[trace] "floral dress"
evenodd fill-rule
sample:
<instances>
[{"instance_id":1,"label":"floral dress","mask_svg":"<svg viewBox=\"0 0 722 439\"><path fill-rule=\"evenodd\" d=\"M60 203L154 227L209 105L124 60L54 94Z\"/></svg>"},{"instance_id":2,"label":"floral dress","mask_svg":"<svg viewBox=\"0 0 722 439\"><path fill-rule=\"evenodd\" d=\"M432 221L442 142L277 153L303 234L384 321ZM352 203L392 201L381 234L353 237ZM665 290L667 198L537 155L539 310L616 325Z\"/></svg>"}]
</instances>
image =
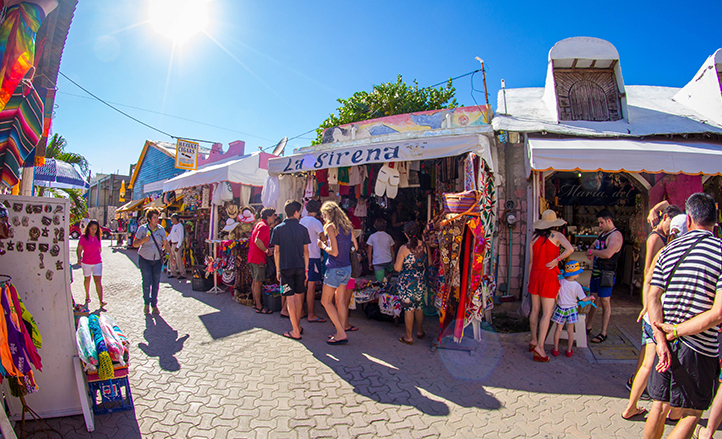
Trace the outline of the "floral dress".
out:
<instances>
[{"instance_id":1,"label":"floral dress","mask_svg":"<svg viewBox=\"0 0 722 439\"><path fill-rule=\"evenodd\" d=\"M401 271L398 278L397 288L397 292L401 301L401 306L404 311L412 311L416 309L421 309L422 304L427 292L426 271L426 265L427 257L426 253L422 252L420 257L416 257L412 251L404 259Z\"/></svg>"}]
</instances>

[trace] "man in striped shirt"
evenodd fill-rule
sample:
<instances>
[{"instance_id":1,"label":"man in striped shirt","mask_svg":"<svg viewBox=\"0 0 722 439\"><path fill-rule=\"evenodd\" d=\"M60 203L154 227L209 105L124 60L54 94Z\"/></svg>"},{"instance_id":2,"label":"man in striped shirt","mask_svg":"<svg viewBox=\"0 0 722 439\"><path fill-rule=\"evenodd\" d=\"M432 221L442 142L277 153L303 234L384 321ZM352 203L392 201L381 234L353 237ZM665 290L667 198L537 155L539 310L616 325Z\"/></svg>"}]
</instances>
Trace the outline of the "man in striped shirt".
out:
<instances>
[{"instance_id":1,"label":"man in striped shirt","mask_svg":"<svg viewBox=\"0 0 722 439\"><path fill-rule=\"evenodd\" d=\"M648 390L654 402L646 423L644 439L661 438L664 432L664 422L672 406L682 408L681 417L670 437L690 438L703 412L708 408L714 396L720 371L719 360L719 345L715 326L722 323L722 241L711 234L717 218L716 203L712 197L703 193L696 193L689 197L686 203L688 233L670 244L662 252L655 267L648 296L649 314L653 324L657 354L655 369L650 376Z\"/></svg>"}]
</instances>

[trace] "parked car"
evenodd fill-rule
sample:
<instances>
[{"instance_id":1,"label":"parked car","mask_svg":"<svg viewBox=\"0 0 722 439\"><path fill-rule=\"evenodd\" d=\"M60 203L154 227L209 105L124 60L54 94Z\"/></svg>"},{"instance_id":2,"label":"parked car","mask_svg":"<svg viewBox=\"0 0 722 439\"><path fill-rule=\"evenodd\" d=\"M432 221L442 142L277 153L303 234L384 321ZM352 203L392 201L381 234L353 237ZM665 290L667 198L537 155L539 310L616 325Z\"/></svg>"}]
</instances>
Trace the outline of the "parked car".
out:
<instances>
[{"instance_id":1,"label":"parked car","mask_svg":"<svg viewBox=\"0 0 722 439\"><path fill-rule=\"evenodd\" d=\"M81 228L79 222L70 226L69 230L69 234L71 238L75 239L79 239L80 236L83 232ZM101 231L102 239L110 239L111 237L112 230L104 226L100 226Z\"/></svg>"}]
</instances>

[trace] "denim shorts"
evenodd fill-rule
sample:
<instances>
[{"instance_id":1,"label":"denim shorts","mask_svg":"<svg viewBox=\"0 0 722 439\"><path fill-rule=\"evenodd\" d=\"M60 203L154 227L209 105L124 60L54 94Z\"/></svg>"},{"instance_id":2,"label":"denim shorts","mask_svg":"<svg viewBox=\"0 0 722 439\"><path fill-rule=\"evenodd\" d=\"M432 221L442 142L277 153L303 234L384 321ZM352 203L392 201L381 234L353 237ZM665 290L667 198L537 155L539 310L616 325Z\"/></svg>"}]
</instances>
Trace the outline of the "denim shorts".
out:
<instances>
[{"instance_id":1,"label":"denim shorts","mask_svg":"<svg viewBox=\"0 0 722 439\"><path fill-rule=\"evenodd\" d=\"M335 268L327 268L324 280L324 285L334 288L337 288L341 285L346 285L351 277L352 266L347 266L347 267Z\"/></svg>"},{"instance_id":2,"label":"denim shorts","mask_svg":"<svg viewBox=\"0 0 722 439\"><path fill-rule=\"evenodd\" d=\"M642 337L641 345L643 346L651 343L656 344L656 341L653 332L653 327L643 320Z\"/></svg>"}]
</instances>

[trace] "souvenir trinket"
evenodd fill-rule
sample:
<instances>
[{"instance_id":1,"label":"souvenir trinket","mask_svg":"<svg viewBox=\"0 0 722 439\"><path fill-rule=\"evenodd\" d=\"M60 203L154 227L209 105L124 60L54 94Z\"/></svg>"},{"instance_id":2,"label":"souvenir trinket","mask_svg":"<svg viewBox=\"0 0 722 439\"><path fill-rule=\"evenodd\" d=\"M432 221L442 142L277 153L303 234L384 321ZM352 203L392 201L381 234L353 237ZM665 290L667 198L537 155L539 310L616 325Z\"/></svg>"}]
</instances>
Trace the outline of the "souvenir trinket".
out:
<instances>
[{"instance_id":1,"label":"souvenir trinket","mask_svg":"<svg viewBox=\"0 0 722 439\"><path fill-rule=\"evenodd\" d=\"M44 227L41 232L42 237L49 237L49 229L46 227Z\"/></svg>"},{"instance_id":2,"label":"souvenir trinket","mask_svg":"<svg viewBox=\"0 0 722 439\"><path fill-rule=\"evenodd\" d=\"M29 218L25 216L23 216L21 222L23 227L28 227L29 225Z\"/></svg>"},{"instance_id":3,"label":"souvenir trinket","mask_svg":"<svg viewBox=\"0 0 722 439\"><path fill-rule=\"evenodd\" d=\"M41 219L41 223L46 226L48 226L52 224L52 218L44 216Z\"/></svg>"},{"instance_id":4,"label":"souvenir trinket","mask_svg":"<svg viewBox=\"0 0 722 439\"><path fill-rule=\"evenodd\" d=\"M33 212L33 210L32 205L28 204L27 204L25 208L25 212L28 214L32 214Z\"/></svg>"},{"instance_id":5,"label":"souvenir trinket","mask_svg":"<svg viewBox=\"0 0 722 439\"><path fill-rule=\"evenodd\" d=\"M36 243L33 243L30 242L26 243L26 250L29 252L34 252L36 249Z\"/></svg>"},{"instance_id":6,"label":"souvenir trinket","mask_svg":"<svg viewBox=\"0 0 722 439\"><path fill-rule=\"evenodd\" d=\"M13 211L18 213L22 211L23 204L19 203L13 203Z\"/></svg>"},{"instance_id":7,"label":"souvenir trinket","mask_svg":"<svg viewBox=\"0 0 722 439\"><path fill-rule=\"evenodd\" d=\"M48 281L52 281L53 277L53 271L49 270L47 270L45 276Z\"/></svg>"},{"instance_id":8,"label":"souvenir trinket","mask_svg":"<svg viewBox=\"0 0 722 439\"><path fill-rule=\"evenodd\" d=\"M40 236L40 229L37 227L32 227L29 231L29 236L32 241L37 241Z\"/></svg>"},{"instance_id":9,"label":"souvenir trinket","mask_svg":"<svg viewBox=\"0 0 722 439\"><path fill-rule=\"evenodd\" d=\"M60 225L60 219L59 215L54 215L53 220L53 224L58 225Z\"/></svg>"},{"instance_id":10,"label":"souvenir trinket","mask_svg":"<svg viewBox=\"0 0 722 439\"><path fill-rule=\"evenodd\" d=\"M43 269L45 268L44 261L44 255L43 253L39 253L39 269Z\"/></svg>"},{"instance_id":11,"label":"souvenir trinket","mask_svg":"<svg viewBox=\"0 0 722 439\"><path fill-rule=\"evenodd\" d=\"M62 213L63 211L63 207L62 205L58 205L57 207L56 205L56 209L55 207L54 213Z\"/></svg>"},{"instance_id":12,"label":"souvenir trinket","mask_svg":"<svg viewBox=\"0 0 722 439\"><path fill-rule=\"evenodd\" d=\"M56 260L56 270L59 271L63 270L63 261L58 260L57 262Z\"/></svg>"},{"instance_id":13,"label":"souvenir trinket","mask_svg":"<svg viewBox=\"0 0 722 439\"><path fill-rule=\"evenodd\" d=\"M17 242L16 245L16 251L19 252L23 252L24 250L24 243L22 242Z\"/></svg>"},{"instance_id":14,"label":"souvenir trinket","mask_svg":"<svg viewBox=\"0 0 722 439\"><path fill-rule=\"evenodd\" d=\"M52 206L50 205L45 205L44 209L45 213L51 213L52 211Z\"/></svg>"},{"instance_id":15,"label":"souvenir trinket","mask_svg":"<svg viewBox=\"0 0 722 439\"><path fill-rule=\"evenodd\" d=\"M53 245L50 249L50 253L52 255L50 256L57 257L60 251L60 247L56 244L57 245Z\"/></svg>"},{"instance_id":16,"label":"souvenir trinket","mask_svg":"<svg viewBox=\"0 0 722 439\"><path fill-rule=\"evenodd\" d=\"M19 227L21 223L20 220L20 218L16 216L14 216L11 221L12 223L15 227Z\"/></svg>"},{"instance_id":17,"label":"souvenir trinket","mask_svg":"<svg viewBox=\"0 0 722 439\"><path fill-rule=\"evenodd\" d=\"M47 252L49 249L49 244L45 243L40 243L38 247L40 252Z\"/></svg>"},{"instance_id":18,"label":"souvenir trinket","mask_svg":"<svg viewBox=\"0 0 722 439\"><path fill-rule=\"evenodd\" d=\"M10 251L14 251L14 243L12 241L8 241L7 244L7 250Z\"/></svg>"},{"instance_id":19,"label":"souvenir trinket","mask_svg":"<svg viewBox=\"0 0 722 439\"><path fill-rule=\"evenodd\" d=\"M43 206L41 205L33 205L32 207L32 211L34 214L38 214L43 212Z\"/></svg>"}]
</instances>

